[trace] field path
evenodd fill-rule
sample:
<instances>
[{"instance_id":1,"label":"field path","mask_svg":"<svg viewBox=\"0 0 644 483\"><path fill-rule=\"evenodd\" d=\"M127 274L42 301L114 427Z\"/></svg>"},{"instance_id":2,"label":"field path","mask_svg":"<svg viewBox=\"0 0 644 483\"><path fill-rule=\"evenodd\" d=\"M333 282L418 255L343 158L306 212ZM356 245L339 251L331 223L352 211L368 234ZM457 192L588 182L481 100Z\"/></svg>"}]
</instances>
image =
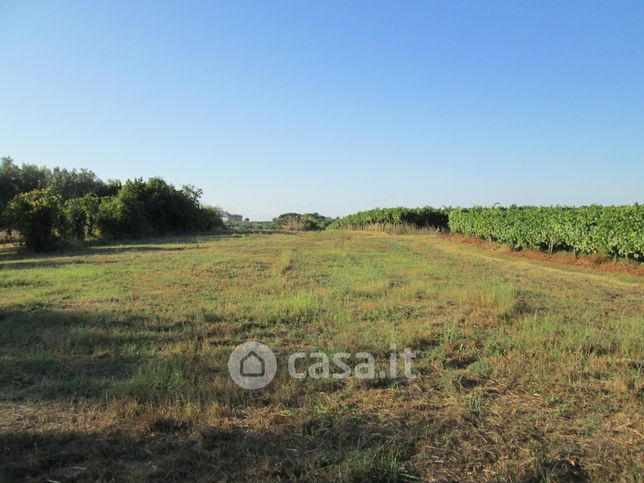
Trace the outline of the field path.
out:
<instances>
[{"instance_id":1,"label":"field path","mask_svg":"<svg viewBox=\"0 0 644 483\"><path fill-rule=\"evenodd\" d=\"M409 240L414 240L449 253L468 256L496 264L501 263L511 266L551 273L570 278L582 278L603 283L607 285L629 288L639 288L644 290L644 281L635 276L601 271L590 268L559 264L552 262L522 258L516 256L510 253L502 253L450 240L444 240L437 236L431 236L419 238L415 235L408 235L404 237Z\"/></svg>"}]
</instances>

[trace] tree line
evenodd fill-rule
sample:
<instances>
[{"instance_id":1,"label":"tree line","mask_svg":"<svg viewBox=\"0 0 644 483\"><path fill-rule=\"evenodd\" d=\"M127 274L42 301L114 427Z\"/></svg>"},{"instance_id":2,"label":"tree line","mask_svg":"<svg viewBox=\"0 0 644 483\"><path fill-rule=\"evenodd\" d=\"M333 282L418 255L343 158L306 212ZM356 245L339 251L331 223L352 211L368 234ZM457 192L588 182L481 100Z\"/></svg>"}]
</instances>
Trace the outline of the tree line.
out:
<instances>
[{"instance_id":1,"label":"tree line","mask_svg":"<svg viewBox=\"0 0 644 483\"><path fill-rule=\"evenodd\" d=\"M125 184L117 180L102 181L90 170L51 169L28 164L18 166L11 158L3 157L0 164L0 228L11 234L19 233L18 241L24 246L37 251L53 250L66 243L97 238L121 239L209 230L223 225L219 208L203 206L201 202L202 191L189 184L178 189L160 178L126 180Z\"/></svg>"}]
</instances>

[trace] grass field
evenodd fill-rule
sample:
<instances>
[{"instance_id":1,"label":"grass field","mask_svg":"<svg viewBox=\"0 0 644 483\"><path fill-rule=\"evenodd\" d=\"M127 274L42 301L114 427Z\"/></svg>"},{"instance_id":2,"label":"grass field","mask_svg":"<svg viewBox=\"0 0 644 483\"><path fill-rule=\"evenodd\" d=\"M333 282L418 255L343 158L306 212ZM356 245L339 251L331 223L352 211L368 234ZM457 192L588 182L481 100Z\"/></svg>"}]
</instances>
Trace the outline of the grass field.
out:
<instances>
[{"instance_id":1,"label":"grass field","mask_svg":"<svg viewBox=\"0 0 644 483\"><path fill-rule=\"evenodd\" d=\"M0 256L0 480L199 480L413 481L573 481L619 479L641 481L644 470L644 281L637 277L520 258L428 234L397 235L357 232L325 232L321 233L169 238L128 245L96 246L50 256L32 257L5 249ZM416 379L291 379L284 368L287 355L296 350L367 351L383 359L392 344L413 349ZM249 340L259 340L273 349L279 360L278 376L267 388L257 391L242 390L230 379L225 365L234 346Z\"/></svg>"}]
</instances>

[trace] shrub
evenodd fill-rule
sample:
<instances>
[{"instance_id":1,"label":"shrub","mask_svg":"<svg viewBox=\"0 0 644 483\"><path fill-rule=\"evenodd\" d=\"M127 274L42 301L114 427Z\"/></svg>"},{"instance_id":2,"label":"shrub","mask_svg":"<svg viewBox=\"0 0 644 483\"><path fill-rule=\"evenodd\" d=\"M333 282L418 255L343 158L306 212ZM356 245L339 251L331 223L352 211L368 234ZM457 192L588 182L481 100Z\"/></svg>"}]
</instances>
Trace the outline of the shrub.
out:
<instances>
[{"instance_id":1,"label":"shrub","mask_svg":"<svg viewBox=\"0 0 644 483\"><path fill-rule=\"evenodd\" d=\"M96 224L101 235L106 238L113 239L134 238L146 235L150 232L149 223L145 215L145 207L143 203L135 197L128 194L119 193L119 195L101 198L99 206Z\"/></svg>"},{"instance_id":2,"label":"shrub","mask_svg":"<svg viewBox=\"0 0 644 483\"><path fill-rule=\"evenodd\" d=\"M62 198L48 189L43 190L37 190L17 195L9 203L6 214L7 223L11 229L16 229L20 234L21 243L27 247L36 251L43 251L52 250L58 247L65 234L67 227Z\"/></svg>"},{"instance_id":3,"label":"shrub","mask_svg":"<svg viewBox=\"0 0 644 483\"><path fill-rule=\"evenodd\" d=\"M20 192L19 186L20 170L14 163L12 159L8 157L3 157L0 161L0 215L4 210L5 208L14 196Z\"/></svg>"},{"instance_id":4,"label":"shrub","mask_svg":"<svg viewBox=\"0 0 644 483\"><path fill-rule=\"evenodd\" d=\"M82 197L69 199L65 203L65 213L67 221L67 230L70 237L77 240L84 240L90 238L96 234L96 224L99 212L100 198L94 194L89 194Z\"/></svg>"},{"instance_id":5,"label":"shrub","mask_svg":"<svg viewBox=\"0 0 644 483\"><path fill-rule=\"evenodd\" d=\"M159 178L152 178L145 182L141 179L128 180L116 196L102 198L99 206L97 224L102 235L111 239L128 238L136 238L148 235L162 235L168 233L207 230L223 225L219 211L214 208L205 208L200 205L201 190L186 185L180 191Z\"/></svg>"},{"instance_id":6,"label":"shrub","mask_svg":"<svg viewBox=\"0 0 644 483\"><path fill-rule=\"evenodd\" d=\"M225 226L222 219L221 213L221 209L216 207L205 206L199 208L199 219L197 229L206 231L211 230L217 228L222 228Z\"/></svg>"},{"instance_id":7,"label":"shrub","mask_svg":"<svg viewBox=\"0 0 644 483\"><path fill-rule=\"evenodd\" d=\"M207 230L224 226L220 209L203 207L200 202L202 191L192 186L183 186L180 190L160 178L151 178L145 182L141 179L129 180L123 186L119 180L111 180L105 183L89 170L52 169L25 164L19 168L10 157L0 158L0 232L5 231L10 234L12 229L20 232L23 244L37 250L54 249L62 239L84 240L98 235L112 239L135 238L151 235L162 235L168 233Z\"/></svg>"},{"instance_id":8,"label":"shrub","mask_svg":"<svg viewBox=\"0 0 644 483\"><path fill-rule=\"evenodd\" d=\"M323 216L316 213L308 213L304 214L294 213L286 213L276 217L273 221L274 225L279 229L287 230L306 231L312 231L323 230L335 220L332 218Z\"/></svg>"}]
</instances>

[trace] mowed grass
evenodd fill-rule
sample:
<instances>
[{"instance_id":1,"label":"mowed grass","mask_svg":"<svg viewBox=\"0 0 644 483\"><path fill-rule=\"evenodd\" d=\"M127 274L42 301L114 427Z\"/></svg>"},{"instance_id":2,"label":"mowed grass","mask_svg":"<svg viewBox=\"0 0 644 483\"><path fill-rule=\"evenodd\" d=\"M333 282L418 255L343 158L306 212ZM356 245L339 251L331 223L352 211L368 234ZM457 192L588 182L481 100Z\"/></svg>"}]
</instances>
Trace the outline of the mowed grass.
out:
<instances>
[{"instance_id":1,"label":"mowed grass","mask_svg":"<svg viewBox=\"0 0 644 483\"><path fill-rule=\"evenodd\" d=\"M434 235L393 235L353 232L170 238L125 245L97 246L50 256L31 257L5 249L0 255L0 480L70 481L251 480L358 481L526 481L641 480L644 469L644 284L641 278L533 261L453 242ZM288 377L285 360L292 351L369 352L385 362L392 344L414 350L414 380L296 380ZM277 378L264 390L246 391L234 385L225 368L232 348L248 340L262 341L279 357Z\"/></svg>"}]
</instances>

